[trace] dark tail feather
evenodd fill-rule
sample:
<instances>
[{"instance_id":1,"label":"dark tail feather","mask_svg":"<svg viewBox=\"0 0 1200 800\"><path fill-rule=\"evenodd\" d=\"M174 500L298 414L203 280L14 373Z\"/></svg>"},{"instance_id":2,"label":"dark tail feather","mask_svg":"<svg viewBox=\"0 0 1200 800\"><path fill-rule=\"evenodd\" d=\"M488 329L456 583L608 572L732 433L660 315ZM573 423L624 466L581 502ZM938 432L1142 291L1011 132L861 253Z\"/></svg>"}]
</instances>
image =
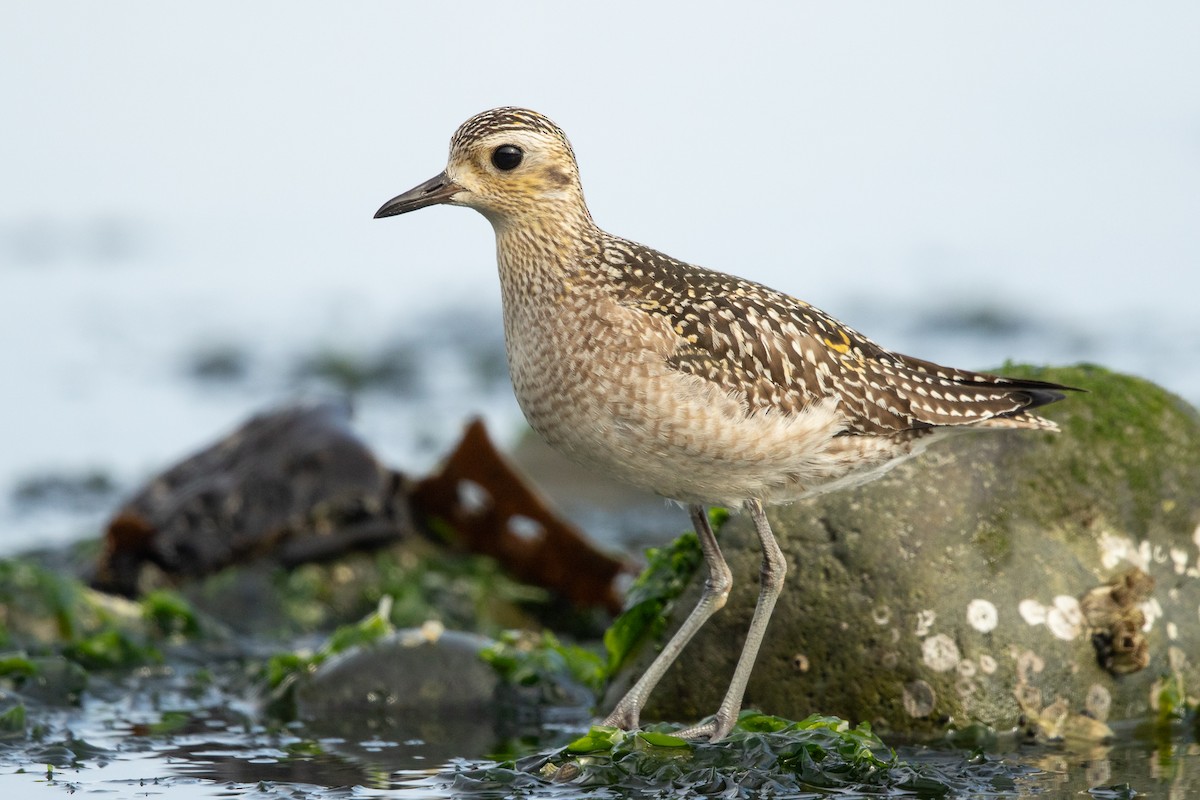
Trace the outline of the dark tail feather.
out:
<instances>
[{"instance_id":1,"label":"dark tail feather","mask_svg":"<svg viewBox=\"0 0 1200 800\"><path fill-rule=\"evenodd\" d=\"M1023 395L1029 400L1024 407L1026 411L1066 399L1066 392L1087 392L1083 389L1044 381L1005 378L1001 376L986 376L991 379L976 379L959 381L962 385L974 387L1000 389Z\"/></svg>"}]
</instances>

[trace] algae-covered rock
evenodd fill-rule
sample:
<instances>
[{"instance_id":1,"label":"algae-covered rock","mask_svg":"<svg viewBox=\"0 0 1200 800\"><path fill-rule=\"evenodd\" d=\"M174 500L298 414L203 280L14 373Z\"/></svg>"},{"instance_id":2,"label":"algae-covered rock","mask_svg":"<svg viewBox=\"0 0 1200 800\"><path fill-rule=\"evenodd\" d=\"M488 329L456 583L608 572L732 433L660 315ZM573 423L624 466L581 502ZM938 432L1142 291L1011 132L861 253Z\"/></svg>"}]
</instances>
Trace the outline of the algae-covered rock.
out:
<instances>
[{"instance_id":1,"label":"algae-covered rock","mask_svg":"<svg viewBox=\"0 0 1200 800\"><path fill-rule=\"evenodd\" d=\"M483 715L491 715L499 680L498 675L479 655L491 642L483 636L441 629L441 625L429 625L419 629L409 629L386 636L366 647L355 648L332 656L297 687L297 708L300 718L323 724L342 733L357 726L359 730L387 729L389 734L421 725L444 724L449 717L477 723Z\"/></svg>"},{"instance_id":2,"label":"algae-covered rock","mask_svg":"<svg viewBox=\"0 0 1200 800\"><path fill-rule=\"evenodd\" d=\"M1059 435L1023 431L969 432L942 443L871 484L770 510L770 521L788 559L789 573L746 696L746 705L797 719L816 712L870 721L877 730L923 736L974 722L1005 729L1022 722L1037 736L1098 738L1107 732L1104 721L1134 718L1165 702L1182 703L1180 687L1200 687L1200 416L1182 400L1147 382L1090 366L1038 370L1008 366L1004 374L1048 380L1088 390L1044 410L1063 427ZM715 711L731 675L758 592L759 547L748 517L732 517L719 536L736 581L726 608L704 627L652 696L644 719L694 720ZM653 647L644 647L609 688L610 704L653 657ZM666 634L674 630L698 597L702 574L676 602Z\"/></svg>"}]
</instances>

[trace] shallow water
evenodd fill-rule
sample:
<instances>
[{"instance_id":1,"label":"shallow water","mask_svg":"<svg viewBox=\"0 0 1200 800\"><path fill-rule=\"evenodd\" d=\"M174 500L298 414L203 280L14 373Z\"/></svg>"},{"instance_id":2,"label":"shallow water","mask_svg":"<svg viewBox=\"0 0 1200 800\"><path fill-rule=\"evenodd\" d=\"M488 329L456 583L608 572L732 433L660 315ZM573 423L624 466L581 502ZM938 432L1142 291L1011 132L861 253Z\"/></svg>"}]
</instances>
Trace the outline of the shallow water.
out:
<instances>
[{"instance_id":1,"label":"shallow water","mask_svg":"<svg viewBox=\"0 0 1200 800\"><path fill-rule=\"evenodd\" d=\"M261 713L242 664L232 662L145 668L137 674L107 683L100 677L80 707L30 712L40 727L30 741L0 741L0 797L13 798L78 793L117 798L334 798L392 796L409 798L486 797L566 797L581 794L580 787L541 781L496 768L495 758L512 759L553 751L585 732L589 721L576 710L563 710L559 719L545 719L499 734L488 720L474 720L459 728L427 719L423 738L384 729L353 738L320 734L321 725L296 722L280 726ZM1077 797L1143 797L1182 800L1200 794L1200 748L1194 730L1120 724L1112 746L1064 745L993 745L984 756L972 757L968 751L905 746L897 751L903 761L935 768L959 783L952 797ZM598 797L644 796L638 792L611 788L588 790ZM681 786L672 796L688 796Z\"/></svg>"},{"instance_id":2,"label":"shallow water","mask_svg":"<svg viewBox=\"0 0 1200 800\"><path fill-rule=\"evenodd\" d=\"M417 798L466 796L453 777L456 771L486 768L496 762L461 758L446 762L429 760L423 740L395 741L373 737L359 742L307 739L296 735L222 729L215 718L207 730L151 738L134 736L127 728L96 732L80 741L0 756L0 794L21 799L44 787L121 798L160 796L171 798L228 797L357 797L382 795ZM1130 738L1097 752L1031 746L1021 751L988 754L1000 764L997 773L1011 772L1012 790L999 791L985 787L951 796L965 797L1073 797L1090 792L1097 797L1141 797L1183 800L1200 794L1200 746L1193 741L1162 745ZM964 752L900 748L900 758L914 764L934 764L944 769L961 770L968 757ZM574 796L572 787L545 783L510 794L495 790L474 792L475 796ZM556 737L558 747L584 731L576 729ZM623 797L618 790L597 796Z\"/></svg>"}]
</instances>

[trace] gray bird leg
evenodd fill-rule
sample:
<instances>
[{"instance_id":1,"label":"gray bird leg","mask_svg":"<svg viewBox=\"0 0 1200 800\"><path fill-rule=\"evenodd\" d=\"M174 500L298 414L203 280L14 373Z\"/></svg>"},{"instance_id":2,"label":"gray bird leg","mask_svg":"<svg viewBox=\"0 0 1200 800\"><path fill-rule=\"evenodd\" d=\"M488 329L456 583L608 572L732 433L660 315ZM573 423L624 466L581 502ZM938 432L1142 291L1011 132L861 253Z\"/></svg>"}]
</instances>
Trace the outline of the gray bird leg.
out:
<instances>
[{"instance_id":1,"label":"gray bird leg","mask_svg":"<svg viewBox=\"0 0 1200 800\"><path fill-rule=\"evenodd\" d=\"M745 505L753 520L763 551L760 594L734 674L726 694L713 720L681 731L676 734L682 738L702 738L708 735L710 742L725 738L737 721L748 680L752 671L765 631L785 579L787 567L785 559L772 533L761 502L749 499Z\"/></svg>"},{"instance_id":2,"label":"gray bird leg","mask_svg":"<svg viewBox=\"0 0 1200 800\"><path fill-rule=\"evenodd\" d=\"M714 613L725 605L732 583L731 573L722 555L709 523L705 507L691 504L689 510L709 573L701 596L692 612L645 672L618 703L603 724L629 730L638 727L640 713L651 692L693 636Z\"/></svg>"}]
</instances>

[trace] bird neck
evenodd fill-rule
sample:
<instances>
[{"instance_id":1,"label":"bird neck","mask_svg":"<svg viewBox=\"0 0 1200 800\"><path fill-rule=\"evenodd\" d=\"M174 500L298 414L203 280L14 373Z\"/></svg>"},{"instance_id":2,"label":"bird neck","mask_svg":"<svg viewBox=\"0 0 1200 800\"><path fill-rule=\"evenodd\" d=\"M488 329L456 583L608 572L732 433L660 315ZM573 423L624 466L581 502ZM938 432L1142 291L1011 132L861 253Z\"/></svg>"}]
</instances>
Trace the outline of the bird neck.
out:
<instances>
[{"instance_id":1,"label":"bird neck","mask_svg":"<svg viewBox=\"0 0 1200 800\"><path fill-rule=\"evenodd\" d=\"M536 295L547 291L559 293L582 271L589 258L598 252L598 243L602 234L593 221L585 205L581 203L541 205L537 214L513 214L492 220L496 235L498 263L502 285Z\"/></svg>"}]
</instances>

